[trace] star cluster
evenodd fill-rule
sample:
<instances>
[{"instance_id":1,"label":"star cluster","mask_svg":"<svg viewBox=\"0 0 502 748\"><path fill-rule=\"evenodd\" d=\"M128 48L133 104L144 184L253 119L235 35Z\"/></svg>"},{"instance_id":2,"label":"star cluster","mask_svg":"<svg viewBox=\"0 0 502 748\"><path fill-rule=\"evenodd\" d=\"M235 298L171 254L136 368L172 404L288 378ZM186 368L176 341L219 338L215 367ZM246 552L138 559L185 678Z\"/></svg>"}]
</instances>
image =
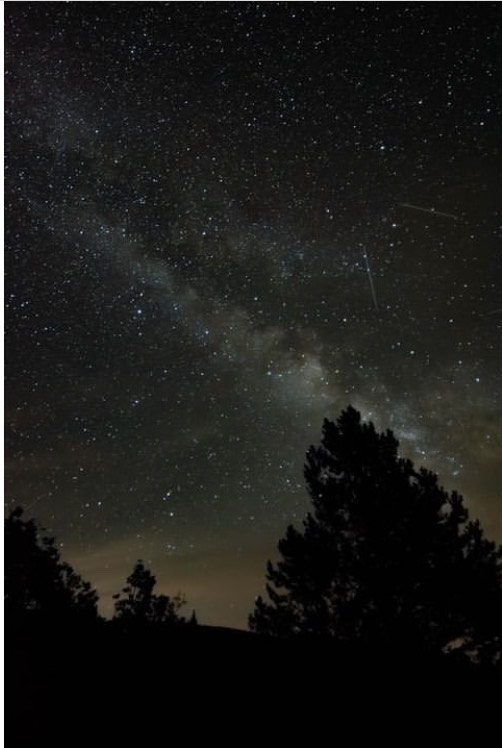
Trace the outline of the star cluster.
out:
<instances>
[{"instance_id":1,"label":"star cluster","mask_svg":"<svg viewBox=\"0 0 502 748\"><path fill-rule=\"evenodd\" d=\"M163 591L183 590L203 622L243 626L264 581L264 563L289 522L299 522L309 507L301 470L306 447L319 441L323 417L335 418L348 403L399 438L403 454L438 473L442 482L463 492L472 513L500 541L501 347L499 164L500 104L500 11L495 3L466 3L461 11L447 3L69 3L5 3L6 27L6 505L21 504L59 538L65 558L100 589L104 611L138 557L150 564Z\"/></svg>"}]
</instances>

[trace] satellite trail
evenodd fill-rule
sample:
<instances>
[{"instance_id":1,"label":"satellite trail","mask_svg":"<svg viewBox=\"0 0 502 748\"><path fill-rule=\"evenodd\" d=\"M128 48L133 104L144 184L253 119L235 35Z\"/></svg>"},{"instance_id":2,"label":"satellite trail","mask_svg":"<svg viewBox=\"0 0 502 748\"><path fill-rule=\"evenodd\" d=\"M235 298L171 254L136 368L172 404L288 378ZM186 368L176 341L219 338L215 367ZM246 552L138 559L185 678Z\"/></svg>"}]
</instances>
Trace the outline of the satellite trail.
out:
<instances>
[{"instance_id":1,"label":"satellite trail","mask_svg":"<svg viewBox=\"0 0 502 748\"><path fill-rule=\"evenodd\" d=\"M420 206L415 205L408 203L399 203L400 206L406 208L426 213L434 216L450 218L454 220L459 220L459 216L450 213L439 211L434 208L427 208Z\"/></svg>"},{"instance_id":2,"label":"satellite trail","mask_svg":"<svg viewBox=\"0 0 502 748\"><path fill-rule=\"evenodd\" d=\"M365 261L366 269L369 281L371 292L373 303L376 311L378 312L379 310L373 279L368 257L366 252L367 251L363 250L363 256Z\"/></svg>"}]
</instances>

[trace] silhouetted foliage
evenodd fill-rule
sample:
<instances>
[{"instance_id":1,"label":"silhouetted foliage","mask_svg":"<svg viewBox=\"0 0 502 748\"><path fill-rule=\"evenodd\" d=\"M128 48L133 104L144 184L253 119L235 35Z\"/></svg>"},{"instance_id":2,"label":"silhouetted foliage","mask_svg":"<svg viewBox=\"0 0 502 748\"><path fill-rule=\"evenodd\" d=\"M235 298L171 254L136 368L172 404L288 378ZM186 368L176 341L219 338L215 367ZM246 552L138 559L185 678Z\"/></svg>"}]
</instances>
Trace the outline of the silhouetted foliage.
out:
<instances>
[{"instance_id":1,"label":"silhouetted foliage","mask_svg":"<svg viewBox=\"0 0 502 748\"><path fill-rule=\"evenodd\" d=\"M44 536L34 520L22 520L23 510L17 507L5 521L5 585L4 589L6 617L23 615L31 611L51 617L77 616L81 618L95 619L97 615L97 603L98 597L94 589L77 574L69 564L61 560L53 538Z\"/></svg>"},{"instance_id":2,"label":"silhouetted foliage","mask_svg":"<svg viewBox=\"0 0 502 748\"><path fill-rule=\"evenodd\" d=\"M184 606L186 601L180 594L172 598L165 595L156 595L152 593L157 579L144 565L142 561L138 560L131 575L127 579L127 584L120 593L113 596L115 600L115 618L125 623L134 622L162 624L169 623L185 623L185 618L179 615L179 610ZM196 618L190 622L196 622ZM194 612L192 618L196 617Z\"/></svg>"},{"instance_id":3,"label":"silhouetted foliage","mask_svg":"<svg viewBox=\"0 0 502 748\"><path fill-rule=\"evenodd\" d=\"M379 435L372 424L362 423L360 414L350 406L334 423L325 419L321 446L308 449L305 475L313 506L303 523L303 533L290 525L278 547L283 559L275 565L268 561L267 571L269 603L258 597L249 627L257 632L279 636L309 634L334 637L340 641L366 646L437 652L449 646L491 659L501 652L501 551L484 537L479 522L470 522L461 495L440 488L436 475L424 469L416 470L411 461L398 457L398 443L391 430Z\"/></svg>"}]
</instances>

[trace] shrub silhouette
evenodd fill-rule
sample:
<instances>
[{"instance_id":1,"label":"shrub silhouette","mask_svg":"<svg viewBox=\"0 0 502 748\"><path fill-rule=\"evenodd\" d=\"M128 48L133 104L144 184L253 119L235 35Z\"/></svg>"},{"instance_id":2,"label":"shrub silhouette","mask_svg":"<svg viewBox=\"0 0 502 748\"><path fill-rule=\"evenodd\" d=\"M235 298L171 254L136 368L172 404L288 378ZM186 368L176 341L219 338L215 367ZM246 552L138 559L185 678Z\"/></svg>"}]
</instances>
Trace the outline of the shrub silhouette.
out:
<instances>
[{"instance_id":1,"label":"shrub silhouette","mask_svg":"<svg viewBox=\"0 0 502 748\"><path fill-rule=\"evenodd\" d=\"M165 595L156 595L152 593L157 579L144 565L140 558L136 564L131 574L127 579L127 584L120 593L113 596L115 600L115 618L125 623L154 623L158 624L173 623L185 623L185 618L179 615L179 611L185 604L185 599L180 594L172 598ZM195 614L193 614L191 622L196 623Z\"/></svg>"},{"instance_id":2,"label":"shrub silhouette","mask_svg":"<svg viewBox=\"0 0 502 748\"><path fill-rule=\"evenodd\" d=\"M327 636L353 644L436 652L452 646L491 660L501 651L501 550L485 538L478 522L470 522L461 495L440 488L436 475L424 469L416 470L411 461L398 457L398 443L391 431L379 434L371 423L362 423L360 414L352 406L342 412L336 423L325 420L321 446L308 449L305 475L313 506L300 531L290 526L278 546L282 559L275 565L267 562L268 602L259 597L249 621L252 631L277 636L304 634Z\"/></svg>"}]
</instances>

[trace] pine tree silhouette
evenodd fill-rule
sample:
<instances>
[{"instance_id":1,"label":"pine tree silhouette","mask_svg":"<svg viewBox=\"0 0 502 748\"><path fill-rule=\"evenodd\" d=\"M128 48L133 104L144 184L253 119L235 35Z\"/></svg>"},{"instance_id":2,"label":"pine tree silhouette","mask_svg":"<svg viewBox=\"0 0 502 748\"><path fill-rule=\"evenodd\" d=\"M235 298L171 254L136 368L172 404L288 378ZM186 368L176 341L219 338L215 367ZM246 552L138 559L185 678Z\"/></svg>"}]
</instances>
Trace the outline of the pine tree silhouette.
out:
<instances>
[{"instance_id":1,"label":"pine tree silhouette","mask_svg":"<svg viewBox=\"0 0 502 748\"><path fill-rule=\"evenodd\" d=\"M59 552L55 546L54 538L45 536L34 520L22 520L23 510L18 506L5 521L4 539L5 543L5 612L7 618L17 617L33 612L49 617L56 618L71 615L94 620L97 616L97 594L93 588L78 575L68 563L61 561Z\"/></svg>"},{"instance_id":2,"label":"pine tree silhouette","mask_svg":"<svg viewBox=\"0 0 502 748\"><path fill-rule=\"evenodd\" d=\"M501 550L485 538L478 522L470 522L462 497L455 492L449 494L440 486L436 475L424 469L416 470L410 460L398 457L398 443L392 432L377 433L372 423L362 423L360 414L349 406L334 423L325 419L321 446L308 449L305 475L314 509L303 522L303 532L290 526L278 546L282 559L275 565L268 561L266 586L269 601L258 598L249 621L252 631L278 636L308 634L333 637L344 642L438 652L451 645L491 659L501 650Z\"/></svg>"}]
</instances>

